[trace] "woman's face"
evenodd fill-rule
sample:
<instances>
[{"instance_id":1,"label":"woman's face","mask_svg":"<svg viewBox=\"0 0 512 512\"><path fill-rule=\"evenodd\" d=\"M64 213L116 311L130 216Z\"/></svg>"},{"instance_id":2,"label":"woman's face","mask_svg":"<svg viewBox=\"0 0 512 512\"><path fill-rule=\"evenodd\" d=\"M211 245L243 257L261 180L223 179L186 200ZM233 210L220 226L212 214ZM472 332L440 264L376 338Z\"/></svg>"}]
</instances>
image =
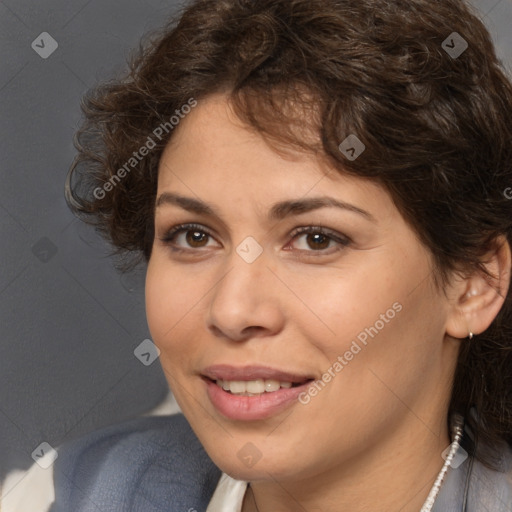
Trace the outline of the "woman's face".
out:
<instances>
[{"instance_id":1,"label":"woman's face","mask_svg":"<svg viewBox=\"0 0 512 512\"><path fill-rule=\"evenodd\" d=\"M448 300L434 288L431 258L382 187L365 180L343 175L310 156L298 154L284 158L235 118L224 96L215 95L201 102L182 120L160 163L155 222L156 234L146 280L147 317L153 340L161 351L160 361L180 407L212 459L224 471L241 480L309 478L369 460L380 450L400 447L416 438L442 437L457 345L445 335ZM194 224L172 234L171 230L182 224ZM306 227L312 232L296 233Z\"/></svg>"}]
</instances>

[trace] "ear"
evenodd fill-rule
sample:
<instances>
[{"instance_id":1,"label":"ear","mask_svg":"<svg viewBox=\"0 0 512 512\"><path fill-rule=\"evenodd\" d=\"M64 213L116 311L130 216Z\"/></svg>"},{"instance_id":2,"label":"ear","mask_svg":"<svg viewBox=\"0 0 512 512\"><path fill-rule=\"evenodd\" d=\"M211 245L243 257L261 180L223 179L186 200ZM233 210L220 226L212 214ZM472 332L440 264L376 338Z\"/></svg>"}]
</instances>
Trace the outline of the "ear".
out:
<instances>
[{"instance_id":1,"label":"ear","mask_svg":"<svg viewBox=\"0 0 512 512\"><path fill-rule=\"evenodd\" d=\"M496 239L492 250L488 253L483 261L484 265L494 278L487 276L480 271L476 271L470 276L455 278L449 288L448 295L450 303L446 326L446 333L455 338L466 338L470 333L479 334L485 331L491 324L499 312L506 298L510 284L511 266L511 247L503 235Z\"/></svg>"}]
</instances>

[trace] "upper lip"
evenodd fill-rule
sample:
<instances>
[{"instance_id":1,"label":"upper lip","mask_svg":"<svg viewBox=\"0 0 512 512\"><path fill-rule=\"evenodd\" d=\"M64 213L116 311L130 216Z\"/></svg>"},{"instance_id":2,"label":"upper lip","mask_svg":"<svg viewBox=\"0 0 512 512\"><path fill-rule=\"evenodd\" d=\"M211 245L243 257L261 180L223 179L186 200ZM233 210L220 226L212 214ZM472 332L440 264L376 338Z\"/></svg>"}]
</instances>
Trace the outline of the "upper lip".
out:
<instances>
[{"instance_id":1,"label":"upper lip","mask_svg":"<svg viewBox=\"0 0 512 512\"><path fill-rule=\"evenodd\" d=\"M218 364L206 368L202 371L202 375L207 377L212 380L245 381L261 379L272 379L282 382L301 383L314 378L313 376L296 373L292 373L273 368L266 366L252 365L240 367L224 364Z\"/></svg>"}]
</instances>

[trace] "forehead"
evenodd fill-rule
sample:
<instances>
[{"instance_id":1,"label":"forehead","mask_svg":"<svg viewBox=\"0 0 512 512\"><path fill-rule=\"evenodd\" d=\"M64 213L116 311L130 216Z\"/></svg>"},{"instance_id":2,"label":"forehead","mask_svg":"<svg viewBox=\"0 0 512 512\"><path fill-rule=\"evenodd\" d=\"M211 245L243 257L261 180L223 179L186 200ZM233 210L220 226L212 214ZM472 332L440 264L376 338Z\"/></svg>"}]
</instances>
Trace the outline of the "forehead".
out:
<instances>
[{"instance_id":1,"label":"forehead","mask_svg":"<svg viewBox=\"0 0 512 512\"><path fill-rule=\"evenodd\" d=\"M226 96L218 94L199 101L197 107L182 120L160 159L157 200L165 192L172 192L204 199L212 198L216 201L222 201L229 197L231 204L244 205L244 199L249 196L270 204L286 199L325 196L367 205L371 197L372 208L392 208L391 199L384 187L372 181L343 173L328 163L325 158L303 151L287 148L277 148L255 130L243 124L233 111Z\"/></svg>"}]
</instances>

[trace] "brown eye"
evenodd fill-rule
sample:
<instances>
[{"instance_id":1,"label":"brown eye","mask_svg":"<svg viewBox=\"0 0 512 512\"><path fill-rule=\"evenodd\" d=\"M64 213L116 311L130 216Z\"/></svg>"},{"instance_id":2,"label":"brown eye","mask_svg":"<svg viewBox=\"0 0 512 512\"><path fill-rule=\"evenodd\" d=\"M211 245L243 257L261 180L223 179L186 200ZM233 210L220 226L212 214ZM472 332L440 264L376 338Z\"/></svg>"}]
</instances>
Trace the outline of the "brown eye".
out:
<instances>
[{"instance_id":1,"label":"brown eye","mask_svg":"<svg viewBox=\"0 0 512 512\"><path fill-rule=\"evenodd\" d=\"M210 232L200 225L192 224L183 224L171 228L161 240L173 250L178 252L203 248L207 246L209 239L213 237Z\"/></svg>"},{"instance_id":2,"label":"brown eye","mask_svg":"<svg viewBox=\"0 0 512 512\"><path fill-rule=\"evenodd\" d=\"M341 246L336 250L340 250L349 245L351 241L348 237L328 231L321 227L308 226L300 228L294 232L293 239L296 240L303 238L304 242L303 247L298 249L303 252L326 254L330 254L334 251L327 253L323 252L329 248L332 243L335 245Z\"/></svg>"},{"instance_id":3,"label":"brown eye","mask_svg":"<svg viewBox=\"0 0 512 512\"><path fill-rule=\"evenodd\" d=\"M306 234L306 240L309 246L310 247L316 249L321 249L319 250L326 249L329 245L331 239L325 235L321 234Z\"/></svg>"},{"instance_id":4,"label":"brown eye","mask_svg":"<svg viewBox=\"0 0 512 512\"><path fill-rule=\"evenodd\" d=\"M195 230L187 230L185 238L188 244L193 247L203 247L203 242L207 239L209 235L203 232Z\"/></svg>"}]
</instances>

